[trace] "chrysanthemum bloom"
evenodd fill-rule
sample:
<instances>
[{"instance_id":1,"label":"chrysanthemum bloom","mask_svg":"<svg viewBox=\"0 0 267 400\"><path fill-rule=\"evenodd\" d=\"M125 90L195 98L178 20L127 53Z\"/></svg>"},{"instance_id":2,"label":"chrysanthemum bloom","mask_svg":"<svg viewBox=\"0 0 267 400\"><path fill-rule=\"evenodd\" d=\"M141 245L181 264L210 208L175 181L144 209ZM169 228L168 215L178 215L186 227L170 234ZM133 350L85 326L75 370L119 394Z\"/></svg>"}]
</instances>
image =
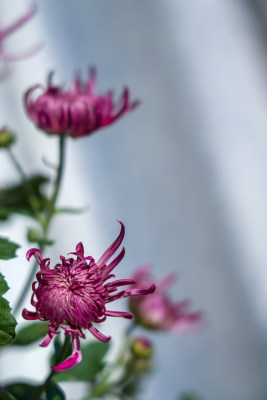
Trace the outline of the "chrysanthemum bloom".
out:
<instances>
[{"instance_id":1,"label":"chrysanthemum bloom","mask_svg":"<svg viewBox=\"0 0 267 400\"><path fill-rule=\"evenodd\" d=\"M25 14L21 16L14 22L5 28L0 28L0 61L4 63L4 67L0 73L0 79L3 79L8 76L9 70L6 63L10 62L17 61L32 55L40 49L41 45L37 44L26 50L11 54L6 52L3 45L4 41L6 40L8 36L15 32L28 22L36 13L37 9L36 5L32 5Z\"/></svg>"},{"instance_id":2,"label":"chrysanthemum bloom","mask_svg":"<svg viewBox=\"0 0 267 400\"><path fill-rule=\"evenodd\" d=\"M96 95L94 92L96 81L96 72L92 67L89 71L89 77L87 82L83 83L79 75L76 76L72 89L66 91L62 88L52 84L52 74L49 73L47 89L43 89L43 94L36 95L36 89L41 88L40 84L30 88L25 94L25 104L28 115L37 126L49 134L69 135L75 138L87 135L114 122L124 114L132 110L138 105L138 101L130 102L128 88L125 88L119 101L115 102L113 98L113 94L110 90L104 95Z\"/></svg>"},{"instance_id":3,"label":"chrysanthemum bloom","mask_svg":"<svg viewBox=\"0 0 267 400\"><path fill-rule=\"evenodd\" d=\"M105 305L117 299L134 295L144 295L154 292L155 288L153 284L148 288L131 288L118 291L118 287L135 283L132 279L122 279L106 283L109 279L116 276L111 273L123 258L125 253L124 247L117 257L107 264L121 244L124 236L124 225L120 222L122 228L118 237L96 263L91 256L85 257L82 242L76 246L76 252L72 253L77 259L60 257L61 263L50 269L50 258L43 259L40 250L33 248L27 252L27 260L34 256L40 266L40 271L36 274L37 282L33 282L33 294L30 303L36 308L35 312L24 309L22 313L23 317L28 320L34 320L49 321L48 326L49 330L40 346L46 347L57 332L60 327L65 331L65 336L72 336L72 354L60 364L51 368L57 371L61 371L72 367L80 363L82 359L80 348L79 338L85 338L82 329L88 329L92 335L102 342L107 342L110 338L102 334L92 323L99 323L104 321L107 316L116 317L133 318L133 313L107 310Z\"/></svg>"},{"instance_id":4,"label":"chrysanthemum bloom","mask_svg":"<svg viewBox=\"0 0 267 400\"><path fill-rule=\"evenodd\" d=\"M202 316L200 312L188 312L189 301L185 301L174 303L167 296L166 290L169 285L174 282L174 274L168 276L156 283L156 292L148 298L144 298L140 296L130 299L130 309L135 315L137 322L141 325L149 329L158 330L179 332L193 330L202 323ZM137 286L141 288L151 284L150 269L150 265L145 265L137 270L133 277Z\"/></svg>"}]
</instances>

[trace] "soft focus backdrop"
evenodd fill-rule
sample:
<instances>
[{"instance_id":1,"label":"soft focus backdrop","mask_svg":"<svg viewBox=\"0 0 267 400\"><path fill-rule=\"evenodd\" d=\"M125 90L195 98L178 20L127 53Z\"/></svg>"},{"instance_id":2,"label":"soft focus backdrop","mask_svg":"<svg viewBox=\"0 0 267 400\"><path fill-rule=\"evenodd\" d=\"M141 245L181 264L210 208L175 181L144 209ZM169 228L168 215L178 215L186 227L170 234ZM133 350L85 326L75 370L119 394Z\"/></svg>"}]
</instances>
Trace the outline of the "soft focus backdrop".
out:
<instances>
[{"instance_id":1,"label":"soft focus backdrop","mask_svg":"<svg viewBox=\"0 0 267 400\"><path fill-rule=\"evenodd\" d=\"M126 224L126 257L117 269L120 277L128 277L142 264L150 262L157 279L175 270L178 280L171 290L172 299L191 298L193 309L205 311L205 328L200 332L182 336L154 333L150 335L156 346L155 371L144 385L143 398L149 400L176 399L178 394L189 389L199 394L205 400L263 400L267 398L267 170L267 11L264 0L158 0L133 1L129 0L48 0L37 2L39 10L35 18L5 43L7 50L17 51L37 42L44 42L44 49L29 59L12 64L13 75L0 85L0 125L10 125L18 135L16 153L28 172L33 170L50 173L41 161L42 155L52 161L56 159L56 140L35 129L24 113L21 94L34 83L45 83L49 71L54 70L56 83L70 86L74 71L80 70L86 79L89 65L96 65L98 72L97 90L104 92L111 87L119 95L124 85L130 86L132 97L141 99L142 105L110 128L97 132L93 136L67 141L67 164L60 199L62 205L89 206L87 212L79 216L57 217L51 235L58 243L46 253L56 262L59 255L72 251L78 241L83 241L88 254L99 257L119 232L118 218ZM45 364L49 351L36 345L26 352L15 349L2 352L0 363L0 381L11 381L18 377L41 379L46 375ZM18 250L19 259L1 263L1 269L11 288L7 296L13 305L31 266L26 260L25 224L32 226L24 217L13 218L10 224L1 223L0 234L24 245ZM0 25L4 26L26 11L31 2L0 0ZM0 152L0 186L18 177L5 154ZM112 335L115 348L120 340L119 331L126 328L128 322L111 319L104 325L104 333ZM79 398L76 393L67 398Z\"/></svg>"}]
</instances>

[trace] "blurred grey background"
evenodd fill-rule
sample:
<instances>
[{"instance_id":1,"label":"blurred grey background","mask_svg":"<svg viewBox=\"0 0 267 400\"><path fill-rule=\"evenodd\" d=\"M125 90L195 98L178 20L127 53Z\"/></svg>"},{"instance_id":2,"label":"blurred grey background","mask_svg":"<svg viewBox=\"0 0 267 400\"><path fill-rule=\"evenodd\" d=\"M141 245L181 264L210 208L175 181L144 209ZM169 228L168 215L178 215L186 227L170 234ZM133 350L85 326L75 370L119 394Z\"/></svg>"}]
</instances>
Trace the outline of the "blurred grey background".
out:
<instances>
[{"instance_id":1,"label":"blurred grey background","mask_svg":"<svg viewBox=\"0 0 267 400\"><path fill-rule=\"evenodd\" d=\"M58 243L45 254L57 262L59 255L72 251L78 241L83 241L88 254L98 258L119 233L118 218L126 224L126 257L116 270L119 277L129 277L140 264L152 263L155 280L176 270L178 279L169 292L174 300L192 299L192 308L205 312L205 328L200 332L182 336L156 332L150 335L156 347L155 371L144 385L143 398L149 400L176 399L177 395L187 390L195 391L205 400L267 400L267 178L267 2L258 0L47 0L37 2L39 9L35 18L5 43L7 50L15 51L41 41L45 43L43 50L29 59L12 64L13 75L0 86L0 125L10 125L17 133L18 140L15 151L28 173L34 170L50 174L40 159L44 156L53 161L57 157L56 139L36 130L23 112L22 95L28 87L36 83L45 83L48 71L55 70L55 82L70 87L74 71L80 70L86 79L89 65L96 65L98 72L97 90L101 93L113 88L118 97L124 85L130 86L132 97L141 99L141 107L112 126L89 137L68 141L66 170L59 201L61 205L89 206L88 212L80 216L61 216L55 220L51 235ZM17 259L1 263L1 269L11 288L7 295L12 305L31 267L24 258L28 246L24 238L25 226L33 226L27 218L19 217L0 225L0 234L22 244ZM0 360L0 381L10 381L18 377L44 379L49 350L34 347L26 351L4 351ZM5 26L26 10L30 2L0 0L0 24ZM0 186L18 178L5 154L0 152ZM120 334L128 323L110 318L102 330L112 334L115 348L120 343ZM68 399L80 398L69 384ZM125 309L126 303L117 306Z\"/></svg>"}]
</instances>

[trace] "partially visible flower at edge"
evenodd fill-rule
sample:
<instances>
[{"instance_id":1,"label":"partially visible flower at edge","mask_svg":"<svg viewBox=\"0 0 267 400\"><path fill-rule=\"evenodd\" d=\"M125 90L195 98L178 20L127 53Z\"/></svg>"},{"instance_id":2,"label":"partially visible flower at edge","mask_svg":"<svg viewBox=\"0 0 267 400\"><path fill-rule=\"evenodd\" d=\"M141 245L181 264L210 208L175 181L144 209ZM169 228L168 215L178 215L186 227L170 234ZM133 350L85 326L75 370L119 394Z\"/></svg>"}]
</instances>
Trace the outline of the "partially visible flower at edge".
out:
<instances>
[{"instance_id":1,"label":"partially visible flower at edge","mask_svg":"<svg viewBox=\"0 0 267 400\"><path fill-rule=\"evenodd\" d=\"M130 299L130 310L134 313L137 323L149 329L167 331L180 332L194 330L202 324L202 312L188 312L189 302L185 301L174 303L168 298L166 290L170 284L174 282L175 278L173 274L167 276L160 281L156 282L156 288L155 293L147 298L143 298L139 296ZM150 267L148 264L139 268L132 277L135 281L137 286L141 288L151 284Z\"/></svg>"},{"instance_id":2,"label":"partially visible flower at edge","mask_svg":"<svg viewBox=\"0 0 267 400\"><path fill-rule=\"evenodd\" d=\"M96 95L94 91L96 83L96 70L90 67L88 81L83 83L79 74L76 75L72 88L66 91L61 87L52 84L52 73L49 74L47 88L43 90L42 94L35 96L36 89L43 87L40 85L35 85L26 91L24 99L26 110L31 120L41 129L50 134L55 134L71 136L75 138L88 135L99 129L109 125L113 123L123 115L133 110L140 102L136 100L130 103L130 95L127 87L123 90L120 101L114 102L112 90L103 95Z\"/></svg>"},{"instance_id":3,"label":"partially visible flower at edge","mask_svg":"<svg viewBox=\"0 0 267 400\"><path fill-rule=\"evenodd\" d=\"M8 26L4 28L0 28L0 60L6 64L0 73L0 80L1 80L7 77L9 73L9 69L6 63L20 60L30 56L36 53L42 46L42 44L37 44L25 50L12 54L5 52L3 47L3 43L7 38L10 35L15 32L28 22L37 12L37 7L34 3L27 11L25 14L20 16L16 21L12 23Z\"/></svg>"},{"instance_id":4,"label":"partially visible flower at edge","mask_svg":"<svg viewBox=\"0 0 267 400\"><path fill-rule=\"evenodd\" d=\"M82 242L76 246L76 252L70 253L76 256L77 259L60 256L61 262L50 269L50 258L43 259L40 250L33 248L28 251L26 256L29 261L33 255L40 266L40 270L36 275L37 281L32 284L33 293L30 303L36 308L35 312L24 309L22 313L23 317L28 320L34 320L49 321L48 326L49 330L40 346L47 346L55 334L59 333L57 329L61 328L65 331L65 335L72 337L72 354L60 364L51 368L57 371L62 371L79 364L82 360L82 354L80 348L79 338L85 338L82 329L88 329L92 335L102 342L108 342L110 338L101 333L92 323L102 323L107 316L131 319L134 314L127 312L106 310L106 304L121 298L136 295L146 295L154 292L155 288L154 283L147 288L131 288L118 291L118 287L126 285L132 285L136 282L131 279L122 279L106 283L110 279L116 276L111 273L124 257L125 252L124 247L117 257L107 264L121 244L125 233L124 225L120 221L121 229L119 236L104 253L96 263L92 256L85 257Z\"/></svg>"}]
</instances>

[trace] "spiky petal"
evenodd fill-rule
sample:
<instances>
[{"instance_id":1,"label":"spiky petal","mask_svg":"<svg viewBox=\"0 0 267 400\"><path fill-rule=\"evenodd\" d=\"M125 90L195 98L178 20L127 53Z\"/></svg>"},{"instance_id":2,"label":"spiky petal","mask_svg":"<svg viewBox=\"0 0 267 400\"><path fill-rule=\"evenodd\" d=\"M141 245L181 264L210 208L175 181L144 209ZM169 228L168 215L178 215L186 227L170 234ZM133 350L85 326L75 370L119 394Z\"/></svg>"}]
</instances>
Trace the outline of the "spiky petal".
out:
<instances>
[{"instance_id":1,"label":"spiky petal","mask_svg":"<svg viewBox=\"0 0 267 400\"><path fill-rule=\"evenodd\" d=\"M55 334L59 333L59 327L64 330L66 336L71 336L73 345L72 354L59 365L51 367L58 372L72 367L83 361L78 338L85 338L83 329L88 330L96 338L102 342L108 342L110 338L99 331L93 324L103 322L108 316L113 317L133 318L133 314L129 312L106 310L106 304L120 298L136 295L152 293L156 288L153 284L146 288L137 289L133 288L118 291L118 287L136 284L133 279L123 279L107 282L111 278L116 276L110 273L122 259L125 253L123 249L115 259L108 264L112 257L119 248L124 238L125 227L120 221L121 231L114 243L104 252L97 263L92 256L85 257L83 243L77 243L76 251L70 254L76 256L71 258L60 257L61 263L56 264L54 268L50 269L50 260L42 257L40 250L33 248L28 251L26 256L29 261L33 256L41 267L36 275L37 281L32 284L33 294L30 302L36 311L34 312L24 309L22 313L23 317L28 320L50 321L48 325L49 330L40 346L47 347Z\"/></svg>"}]
</instances>

